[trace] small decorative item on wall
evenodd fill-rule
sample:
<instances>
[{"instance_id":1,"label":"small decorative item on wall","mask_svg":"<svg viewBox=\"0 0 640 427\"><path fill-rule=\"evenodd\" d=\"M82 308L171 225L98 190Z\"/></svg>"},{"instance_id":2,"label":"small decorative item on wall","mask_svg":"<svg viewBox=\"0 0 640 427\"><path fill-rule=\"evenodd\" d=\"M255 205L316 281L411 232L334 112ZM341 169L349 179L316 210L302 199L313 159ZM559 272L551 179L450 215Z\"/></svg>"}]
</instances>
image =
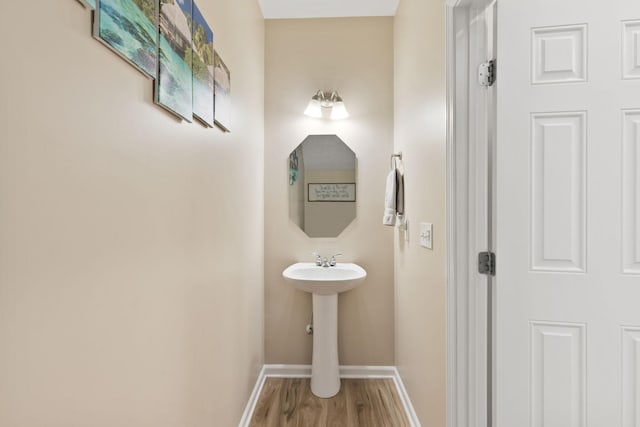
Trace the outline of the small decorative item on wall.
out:
<instances>
[{"instance_id":1,"label":"small decorative item on wall","mask_svg":"<svg viewBox=\"0 0 640 427\"><path fill-rule=\"evenodd\" d=\"M230 129L231 110L230 75L229 70L216 51L214 53L215 108L215 124L223 130L229 133Z\"/></svg>"},{"instance_id":2,"label":"small decorative item on wall","mask_svg":"<svg viewBox=\"0 0 640 427\"><path fill-rule=\"evenodd\" d=\"M298 163L298 157L295 149L290 155L289 158L289 184L292 185L297 181L299 172Z\"/></svg>"},{"instance_id":3,"label":"small decorative item on wall","mask_svg":"<svg viewBox=\"0 0 640 427\"><path fill-rule=\"evenodd\" d=\"M103 43L150 78L156 78L157 58L157 0L85 0L95 2L94 25L94 36Z\"/></svg>"},{"instance_id":4,"label":"small decorative item on wall","mask_svg":"<svg viewBox=\"0 0 640 427\"><path fill-rule=\"evenodd\" d=\"M308 183L308 202L356 202L356 183Z\"/></svg>"},{"instance_id":5,"label":"small decorative item on wall","mask_svg":"<svg viewBox=\"0 0 640 427\"><path fill-rule=\"evenodd\" d=\"M86 7L91 9L94 10L95 10L96 6L96 0L77 0Z\"/></svg>"},{"instance_id":6,"label":"small decorative item on wall","mask_svg":"<svg viewBox=\"0 0 640 427\"><path fill-rule=\"evenodd\" d=\"M214 35L208 24L195 3L193 3L193 29L191 57L192 61L193 79L193 114L200 122L209 127L213 127L214 123L214 51L213 47Z\"/></svg>"},{"instance_id":7,"label":"small decorative item on wall","mask_svg":"<svg viewBox=\"0 0 640 427\"><path fill-rule=\"evenodd\" d=\"M191 31L192 19L192 0L160 0L160 7L159 66L159 72L156 82L155 99L156 103L185 120L191 123L193 114L192 51L192 35Z\"/></svg>"}]
</instances>

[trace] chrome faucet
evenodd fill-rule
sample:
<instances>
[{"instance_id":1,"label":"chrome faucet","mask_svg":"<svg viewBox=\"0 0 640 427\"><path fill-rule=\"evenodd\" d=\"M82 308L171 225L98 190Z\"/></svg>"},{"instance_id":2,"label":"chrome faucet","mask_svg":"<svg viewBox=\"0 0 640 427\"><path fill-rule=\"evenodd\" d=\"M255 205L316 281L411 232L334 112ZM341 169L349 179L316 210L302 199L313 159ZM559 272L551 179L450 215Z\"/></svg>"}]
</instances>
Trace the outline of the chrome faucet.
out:
<instances>
[{"instance_id":1,"label":"chrome faucet","mask_svg":"<svg viewBox=\"0 0 640 427\"><path fill-rule=\"evenodd\" d=\"M332 255L329 261L329 266L331 267L335 267L337 262L336 261L336 257L341 256L343 255L340 253Z\"/></svg>"},{"instance_id":2,"label":"chrome faucet","mask_svg":"<svg viewBox=\"0 0 640 427\"><path fill-rule=\"evenodd\" d=\"M313 252L312 255L315 256L315 262L317 266L326 267L335 267L337 263L336 261L336 257L343 255L341 254L335 254L330 257L331 258L323 257L317 252Z\"/></svg>"}]
</instances>

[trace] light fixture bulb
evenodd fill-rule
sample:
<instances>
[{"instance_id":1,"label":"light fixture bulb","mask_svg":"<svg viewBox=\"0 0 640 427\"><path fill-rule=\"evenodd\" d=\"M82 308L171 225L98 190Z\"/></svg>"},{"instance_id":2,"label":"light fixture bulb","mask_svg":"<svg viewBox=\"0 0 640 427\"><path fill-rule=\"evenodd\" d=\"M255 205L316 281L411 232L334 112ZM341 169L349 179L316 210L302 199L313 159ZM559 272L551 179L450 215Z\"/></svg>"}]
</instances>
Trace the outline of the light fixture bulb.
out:
<instances>
[{"instance_id":1,"label":"light fixture bulb","mask_svg":"<svg viewBox=\"0 0 640 427\"><path fill-rule=\"evenodd\" d=\"M322 116L321 104L320 101L314 100L312 99L309 103L304 113L307 116L315 118L321 118Z\"/></svg>"},{"instance_id":2,"label":"light fixture bulb","mask_svg":"<svg viewBox=\"0 0 640 427\"><path fill-rule=\"evenodd\" d=\"M304 115L315 118L322 118L322 101L325 99L321 92L317 92L312 98L309 102L307 107L305 110Z\"/></svg>"},{"instance_id":3,"label":"light fixture bulb","mask_svg":"<svg viewBox=\"0 0 640 427\"><path fill-rule=\"evenodd\" d=\"M346 108L344 102L340 101L334 103L331 111L330 118L330 119L335 120L345 119L349 117L349 114Z\"/></svg>"}]
</instances>

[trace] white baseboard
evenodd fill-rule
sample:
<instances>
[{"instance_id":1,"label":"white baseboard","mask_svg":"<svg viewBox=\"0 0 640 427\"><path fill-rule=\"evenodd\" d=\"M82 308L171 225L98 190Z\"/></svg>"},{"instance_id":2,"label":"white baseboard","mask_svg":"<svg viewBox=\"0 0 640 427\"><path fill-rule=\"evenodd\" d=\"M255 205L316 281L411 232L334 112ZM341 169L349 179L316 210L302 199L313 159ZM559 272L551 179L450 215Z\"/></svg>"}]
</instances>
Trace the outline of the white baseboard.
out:
<instances>
[{"instance_id":1,"label":"white baseboard","mask_svg":"<svg viewBox=\"0 0 640 427\"><path fill-rule=\"evenodd\" d=\"M396 367L393 367L395 374L393 378L395 384L401 401L405 410L405 412L409 420L411 427L422 427L416 413L413 407L407 391L404 385L401 377Z\"/></svg>"},{"instance_id":2,"label":"white baseboard","mask_svg":"<svg viewBox=\"0 0 640 427\"><path fill-rule=\"evenodd\" d=\"M269 364L265 365L264 364L265 374L268 377L283 378L306 378L311 377L311 365L282 365Z\"/></svg>"},{"instance_id":3,"label":"white baseboard","mask_svg":"<svg viewBox=\"0 0 640 427\"><path fill-rule=\"evenodd\" d=\"M398 371L395 366L356 366L346 365L339 368L341 378L389 378L393 379L395 385L400 399L408 419L410 423L411 427L422 427L414 410L408 395ZM259 375L240 422L239 427L248 427L257 403L266 378L270 377L279 378L304 378L311 377L311 365L275 365L264 365Z\"/></svg>"},{"instance_id":4,"label":"white baseboard","mask_svg":"<svg viewBox=\"0 0 640 427\"><path fill-rule=\"evenodd\" d=\"M251 421L252 416L259 398L261 392L266 378L265 373L265 366L263 366L257 378L256 383L247 403L238 427L248 427Z\"/></svg>"}]
</instances>

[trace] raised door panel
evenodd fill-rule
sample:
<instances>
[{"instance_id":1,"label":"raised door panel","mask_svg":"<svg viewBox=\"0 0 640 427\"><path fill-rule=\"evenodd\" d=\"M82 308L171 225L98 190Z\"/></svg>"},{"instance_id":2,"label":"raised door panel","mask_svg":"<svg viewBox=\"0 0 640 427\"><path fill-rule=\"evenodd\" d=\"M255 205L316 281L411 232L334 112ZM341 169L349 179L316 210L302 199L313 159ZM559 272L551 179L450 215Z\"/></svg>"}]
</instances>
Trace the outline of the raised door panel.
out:
<instances>
[{"instance_id":1,"label":"raised door panel","mask_svg":"<svg viewBox=\"0 0 640 427\"><path fill-rule=\"evenodd\" d=\"M622 49L622 61L623 79L640 79L640 20L636 20L634 21L624 21L622 24L622 38L623 42Z\"/></svg>"},{"instance_id":2,"label":"raised door panel","mask_svg":"<svg viewBox=\"0 0 640 427\"><path fill-rule=\"evenodd\" d=\"M623 198L622 202L623 222L622 232L623 244L623 272L629 274L640 274L640 110L625 110L623 114L623 171L622 175L623 183Z\"/></svg>"},{"instance_id":3,"label":"raised door panel","mask_svg":"<svg viewBox=\"0 0 640 427\"><path fill-rule=\"evenodd\" d=\"M531 80L533 84L568 83L583 82L587 80L587 25L573 25L569 26L536 28L532 29L531 44Z\"/></svg>"},{"instance_id":4,"label":"raised door panel","mask_svg":"<svg viewBox=\"0 0 640 427\"><path fill-rule=\"evenodd\" d=\"M578 324L539 322L531 322L530 328L531 370L530 388L531 408L531 427L586 427L586 386L586 325Z\"/></svg>"},{"instance_id":5,"label":"raised door panel","mask_svg":"<svg viewBox=\"0 0 640 427\"><path fill-rule=\"evenodd\" d=\"M531 182L531 230L532 254L531 269L538 271L584 272L586 268L585 234L586 170L586 112L538 113L532 115Z\"/></svg>"},{"instance_id":6,"label":"raised door panel","mask_svg":"<svg viewBox=\"0 0 640 427\"><path fill-rule=\"evenodd\" d=\"M640 427L640 327L622 327L622 364L623 396L622 403L623 423L622 427Z\"/></svg>"}]
</instances>

